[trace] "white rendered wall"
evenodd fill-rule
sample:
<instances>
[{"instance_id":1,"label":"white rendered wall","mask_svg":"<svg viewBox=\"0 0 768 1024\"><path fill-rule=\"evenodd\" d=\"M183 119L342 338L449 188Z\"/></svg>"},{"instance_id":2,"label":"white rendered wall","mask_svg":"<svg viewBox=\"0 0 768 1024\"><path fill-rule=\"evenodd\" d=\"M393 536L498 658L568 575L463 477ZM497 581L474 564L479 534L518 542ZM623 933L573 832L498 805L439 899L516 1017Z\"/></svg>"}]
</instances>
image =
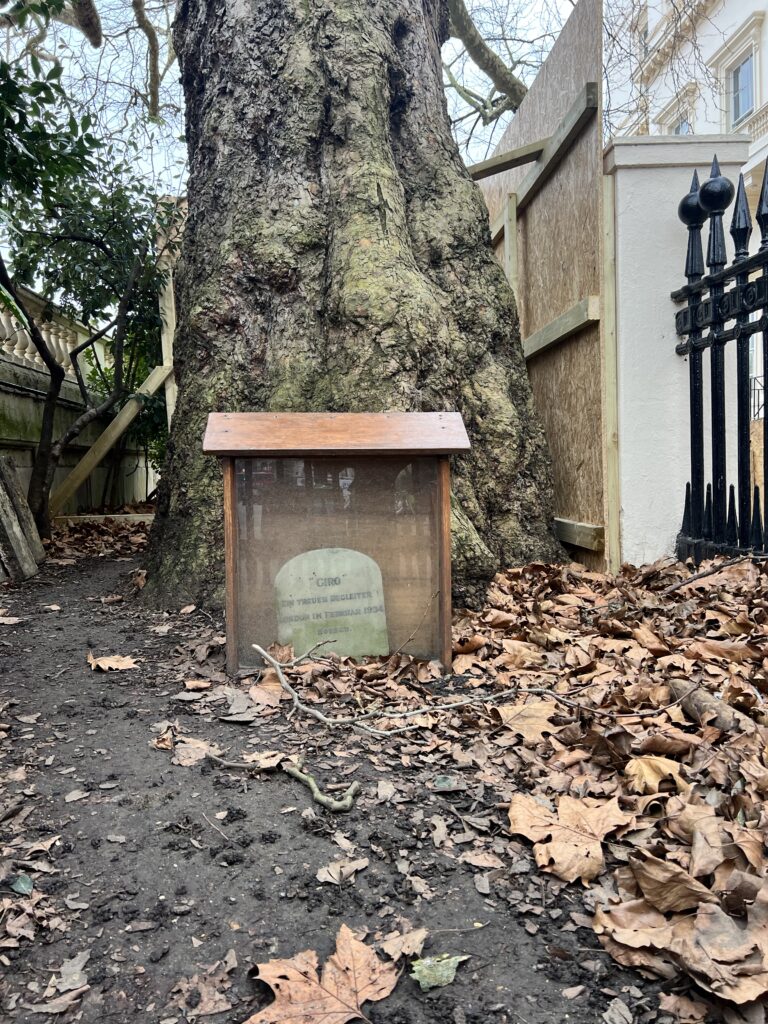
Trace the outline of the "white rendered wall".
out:
<instances>
[{"instance_id":1,"label":"white rendered wall","mask_svg":"<svg viewBox=\"0 0 768 1024\"><path fill-rule=\"evenodd\" d=\"M604 172L613 176L615 193L617 358L622 561L639 565L672 553L682 518L685 486L690 474L688 382L688 360L676 354L675 306L669 292L683 285L687 232L677 217L677 204L688 190L694 168L702 181L708 176L712 155L717 152L722 173L735 182L749 150L748 138L732 136L638 137L617 138L605 151ZM735 483L735 345L726 346L726 381L729 446L728 455L728 483ZM707 480L711 479L707 402L705 402L705 471ZM704 352L705 397L708 393L709 358ZM706 258L707 226L702 235ZM730 216L726 213L726 234Z\"/></svg>"}]
</instances>

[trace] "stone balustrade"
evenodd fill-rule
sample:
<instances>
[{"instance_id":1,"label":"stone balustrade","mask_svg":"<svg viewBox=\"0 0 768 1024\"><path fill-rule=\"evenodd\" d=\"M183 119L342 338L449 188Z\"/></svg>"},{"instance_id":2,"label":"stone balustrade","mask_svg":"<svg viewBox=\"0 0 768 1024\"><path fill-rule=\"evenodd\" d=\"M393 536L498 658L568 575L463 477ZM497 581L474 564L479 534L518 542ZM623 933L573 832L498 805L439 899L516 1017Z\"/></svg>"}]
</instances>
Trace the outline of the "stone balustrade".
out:
<instances>
[{"instance_id":1,"label":"stone balustrade","mask_svg":"<svg viewBox=\"0 0 768 1024\"><path fill-rule=\"evenodd\" d=\"M68 378L75 380L75 374L70 355L71 351L85 341L90 334L83 325L65 316L53 305L51 319L43 319L43 312L46 305L43 299L30 290L22 289L22 298L28 310L35 319L40 331L55 359L65 370ZM24 366L45 370L45 365L27 330L7 309L0 307L0 356ZM84 360L81 364L84 374L88 373ZM99 354L103 356L103 348L99 346L101 350Z\"/></svg>"}]
</instances>

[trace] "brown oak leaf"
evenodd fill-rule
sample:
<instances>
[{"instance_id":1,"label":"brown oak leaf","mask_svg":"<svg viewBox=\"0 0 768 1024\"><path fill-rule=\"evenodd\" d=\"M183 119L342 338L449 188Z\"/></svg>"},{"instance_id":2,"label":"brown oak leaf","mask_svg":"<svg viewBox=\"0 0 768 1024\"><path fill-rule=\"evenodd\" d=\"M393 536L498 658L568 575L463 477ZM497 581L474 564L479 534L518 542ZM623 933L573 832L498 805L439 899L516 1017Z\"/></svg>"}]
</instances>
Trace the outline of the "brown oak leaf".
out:
<instances>
[{"instance_id":1,"label":"brown oak leaf","mask_svg":"<svg viewBox=\"0 0 768 1024\"><path fill-rule=\"evenodd\" d=\"M271 1005L248 1018L245 1024L340 1024L366 1018L361 1009L364 1003L378 1001L388 996L394 988L399 976L395 965L379 960L374 951L356 938L348 926L342 924L337 935L335 951L319 973L317 953L312 950L303 951L290 959L278 959L257 965L259 979L273 989L276 999Z\"/></svg>"}]
</instances>

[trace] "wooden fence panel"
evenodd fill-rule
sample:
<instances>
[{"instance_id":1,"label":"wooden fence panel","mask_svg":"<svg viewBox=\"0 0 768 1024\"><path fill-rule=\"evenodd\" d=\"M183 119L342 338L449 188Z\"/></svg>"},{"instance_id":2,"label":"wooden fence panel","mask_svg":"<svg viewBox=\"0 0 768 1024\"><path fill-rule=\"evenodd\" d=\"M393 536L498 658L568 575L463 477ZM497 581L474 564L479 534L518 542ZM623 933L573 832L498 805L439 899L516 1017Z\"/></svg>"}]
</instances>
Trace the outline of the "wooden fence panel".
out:
<instances>
[{"instance_id":1,"label":"wooden fence panel","mask_svg":"<svg viewBox=\"0 0 768 1024\"><path fill-rule=\"evenodd\" d=\"M602 302L603 280L603 184L601 122L602 0L579 1L494 155L546 143L537 162L511 168L481 181L492 224L497 224L496 253L509 272L514 265L515 289L524 347L527 339L528 365L537 411L543 422L553 460L556 517L596 527L590 536L607 537L606 435L610 428L604 421L607 395ZM557 139L565 139L553 169L527 203L524 195L528 183ZM607 551L576 548L576 557L596 567L605 566ZM518 216L507 223L515 234L497 229L509 204ZM585 533L575 528L558 532L569 543ZM510 193L519 197L510 204Z\"/></svg>"}]
</instances>

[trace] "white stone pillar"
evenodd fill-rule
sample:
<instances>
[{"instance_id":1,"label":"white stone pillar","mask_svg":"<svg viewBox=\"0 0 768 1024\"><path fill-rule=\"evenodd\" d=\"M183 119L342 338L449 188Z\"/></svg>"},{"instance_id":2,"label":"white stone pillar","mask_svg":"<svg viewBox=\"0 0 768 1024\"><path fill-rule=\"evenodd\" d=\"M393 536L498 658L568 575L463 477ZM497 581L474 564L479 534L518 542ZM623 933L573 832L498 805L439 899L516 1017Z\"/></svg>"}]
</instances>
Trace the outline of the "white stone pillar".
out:
<instances>
[{"instance_id":1,"label":"white stone pillar","mask_svg":"<svg viewBox=\"0 0 768 1024\"><path fill-rule=\"evenodd\" d=\"M688 231L677 217L678 203L689 190L694 168L702 181L708 177L712 157L717 154L722 173L736 184L740 168L748 157L749 141L745 135L652 136L616 138L604 153L604 172L614 177L616 264L616 314L618 381L619 459L621 507L621 559L639 565L673 553L683 514L685 486L690 477L688 360L676 354L675 311L680 308L670 300L670 292L683 286ZM736 483L735 346L729 342L726 348L726 386L729 482ZM711 480L711 454L709 414L709 355L705 351L703 361L704 385L705 480ZM728 231L732 206L723 217L730 259L732 252ZM706 224L702 234L705 256L709 228Z\"/></svg>"}]
</instances>

